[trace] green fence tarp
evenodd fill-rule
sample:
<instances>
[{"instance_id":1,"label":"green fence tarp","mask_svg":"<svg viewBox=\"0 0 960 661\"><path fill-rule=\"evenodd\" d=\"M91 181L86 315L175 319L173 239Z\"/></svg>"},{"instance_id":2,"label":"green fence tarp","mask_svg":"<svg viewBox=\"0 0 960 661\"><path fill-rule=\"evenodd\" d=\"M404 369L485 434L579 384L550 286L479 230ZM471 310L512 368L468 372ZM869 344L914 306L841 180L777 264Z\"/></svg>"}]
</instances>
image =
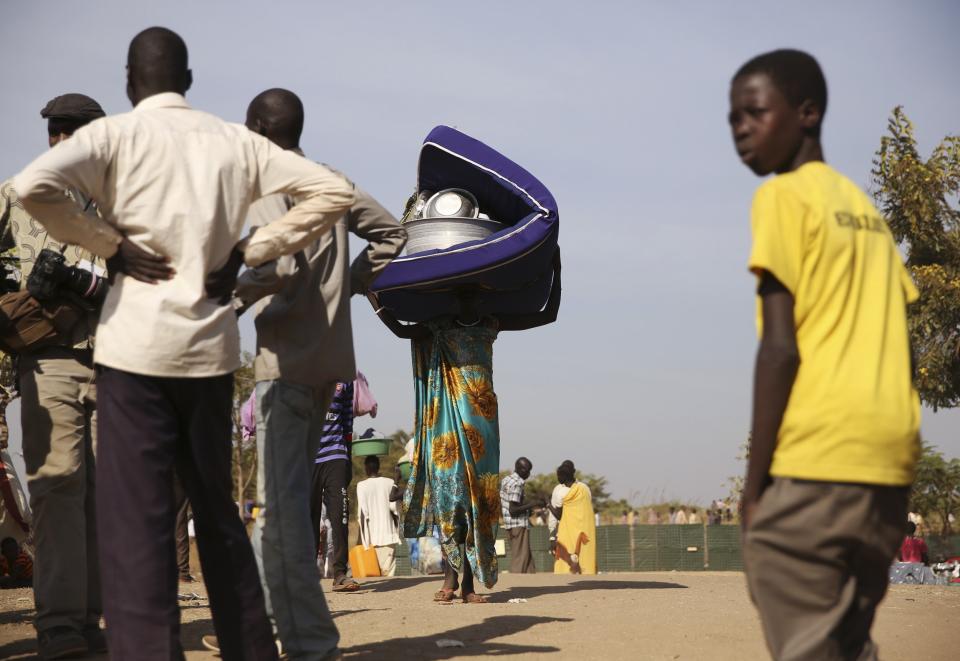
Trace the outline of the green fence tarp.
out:
<instances>
[{"instance_id":1,"label":"green fence tarp","mask_svg":"<svg viewBox=\"0 0 960 661\"><path fill-rule=\"evenodd\" d=\"M743 571L741 548L741 532L739 526L724 525L706 526L706 547L708 551L707 568L712 571Z\"/></svg>"},{"instance_id":2,"label":"green fence tarp","mask_svg":"<svg viewBox=\"0 0 960 661\"><path fill-rule=\"evenodd\" d=\"M954 535L947 537L936 535L931 535L924 538L928 546L929 557L932 562L936 562L943 559L960 556L960 535Z\"/></svg>"},{"instance_id":3,"label":"green fence tarp","mask_svg":"<svg viewBox=\"0 0 960 661\"><path fill-rule=\"evenodd\" d=\"M598 526L596 544L598 570L602 572L651 571L701 571L743 571L740 526L732 525L635 525ZM550 551L547 527L535 526L530 529L531 548L537 572L553 572L554 558ZM960 555L960 535L945 537L931 535L926 537L932 561ZM406 543L402 543L396 549L396 576L410 576L413 572ZM505 542L506 554L498 559L500 571L508 571L510 562L509 542ZM498 539L506 539L502 527L498 533Z\"/></svg>"},{"instance_id":4,"label":"green fence tarp","mask_svg":"<svg viewBox=\"0 0 960 661\"><path fill-rule=\"evenodd\" d=\"M701 571L707 569L713 571L742 571L743 567L740 545L740 528L735 525L704 526L696 525L611 525L598 527L596 533L597 566L599 572L654 571ZM530 529L530 543L537 572L553 572L554 558L549 548L548 529L542 526L535 526ZM938 551L945 556L960 555L960 535L949 538L927 538L933 558ZM398 546L396 576L406 576L415 573L411 565L407 548L405 543ZM504 530L500 527L497 538L505 540L506 555L498 558L500 571L508 571L510 564L510 550Z\"/></svg>"}]
</instances>

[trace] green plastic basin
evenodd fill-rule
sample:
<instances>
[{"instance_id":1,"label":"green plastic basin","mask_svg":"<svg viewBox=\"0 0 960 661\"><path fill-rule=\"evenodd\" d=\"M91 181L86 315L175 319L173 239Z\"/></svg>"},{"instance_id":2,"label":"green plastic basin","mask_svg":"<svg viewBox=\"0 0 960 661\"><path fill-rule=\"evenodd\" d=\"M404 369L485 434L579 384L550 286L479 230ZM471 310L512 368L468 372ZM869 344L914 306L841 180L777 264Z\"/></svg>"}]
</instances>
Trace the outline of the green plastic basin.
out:
<instances>
[{"instance_id":1,"label":"green plastic basin","mask_svg":"<svg viewBox=\"0 0 960 661\"><path fill-rule=\"evenodd\" d=\"M374 455L381 456L389 454L389 439L381 438L375 438L373 439L354 440L352 444L352 452L353 456L367 456Z\"/></svg>"}]
</instances>

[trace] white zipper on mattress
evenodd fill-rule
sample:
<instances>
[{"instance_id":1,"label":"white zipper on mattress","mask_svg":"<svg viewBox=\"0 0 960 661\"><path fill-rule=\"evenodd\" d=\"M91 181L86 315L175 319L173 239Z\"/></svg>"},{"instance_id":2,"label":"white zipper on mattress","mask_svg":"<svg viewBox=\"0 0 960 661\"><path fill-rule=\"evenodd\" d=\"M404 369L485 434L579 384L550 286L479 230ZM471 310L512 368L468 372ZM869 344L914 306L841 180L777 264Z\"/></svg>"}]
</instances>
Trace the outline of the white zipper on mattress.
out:
<instances>
[{"instance_id":1,"label":"white zipper on mattress","mask_svg":"<svg viewBox=\"0 0 960 661\"><path fill-rule=\"evenodd\" d=\"M453 156L471 164L477 168L490 173L508 183L521 192L538 208L542 211L545 216L549 215L550 211L544 207L531 195L524 189L516 183L493 170L452 151L438 144L432 142L424 143L424 147L430 145ZM418 165L418 181L419 179L419 163Z\"/></svg>"}]
</instances>

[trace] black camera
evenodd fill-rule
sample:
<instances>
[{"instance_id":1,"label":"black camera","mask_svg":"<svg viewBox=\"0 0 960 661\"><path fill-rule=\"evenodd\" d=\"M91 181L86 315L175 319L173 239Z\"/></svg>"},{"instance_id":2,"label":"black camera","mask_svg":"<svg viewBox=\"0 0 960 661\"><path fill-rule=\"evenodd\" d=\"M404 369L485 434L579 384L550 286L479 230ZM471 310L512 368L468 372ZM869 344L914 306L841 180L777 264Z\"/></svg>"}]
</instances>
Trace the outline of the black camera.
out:
<instances>
[{"instance_id":1,"label":"black camera","mask_svg":"<svg viewBox=\"0 0 960 661\"><path fill-rule=\"evenodd\" d=\"M63 254L49 249L42 249L27 280L27 289L34 298L41 301L46 301L59 297L65 297L88 309L93 310L102 303L108 288L107 280L87 270L67 265Z\"/></svg>"},{"instance_id":2,"label":"black camera","mask_svg":"<svg viewBox=\"0 0 960 661\"><path fill-rule=\"evenodd\" d=\"M0 256L0 295L16 292L20 290L19 257Z\"/></svg>"}]
</instances>

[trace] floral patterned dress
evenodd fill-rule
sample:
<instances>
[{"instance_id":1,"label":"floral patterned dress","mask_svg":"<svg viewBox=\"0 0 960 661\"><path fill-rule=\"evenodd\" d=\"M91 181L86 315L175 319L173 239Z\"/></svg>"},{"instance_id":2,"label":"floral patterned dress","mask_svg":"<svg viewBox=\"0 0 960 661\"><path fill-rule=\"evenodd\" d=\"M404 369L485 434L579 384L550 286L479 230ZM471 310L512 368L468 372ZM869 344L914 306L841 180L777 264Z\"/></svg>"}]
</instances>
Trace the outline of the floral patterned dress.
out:
<instances>
[{"instance_id":1,"label":"floral patterned dress","mask_svg":"<svg viewBox=\"0 0 960 661\"><path fill-rule=\"evenodd\" d=\"M477 579L488 588L497 582L497 563L495 542L500 510L498 478L499 464L499 436L497 400L492 383L492 346L498 332L495 320L485 320L476 326L464 327L449 319L425 323L433 333L427 339L412 341L416 396L415 445L411 474L405 496L404 537L418 537L430 534L434 525L439 527L441 543L446 559L458 573L462 572L464 559L459 545L464 544L468 561Z\"/></svg>"}]
</instances>

